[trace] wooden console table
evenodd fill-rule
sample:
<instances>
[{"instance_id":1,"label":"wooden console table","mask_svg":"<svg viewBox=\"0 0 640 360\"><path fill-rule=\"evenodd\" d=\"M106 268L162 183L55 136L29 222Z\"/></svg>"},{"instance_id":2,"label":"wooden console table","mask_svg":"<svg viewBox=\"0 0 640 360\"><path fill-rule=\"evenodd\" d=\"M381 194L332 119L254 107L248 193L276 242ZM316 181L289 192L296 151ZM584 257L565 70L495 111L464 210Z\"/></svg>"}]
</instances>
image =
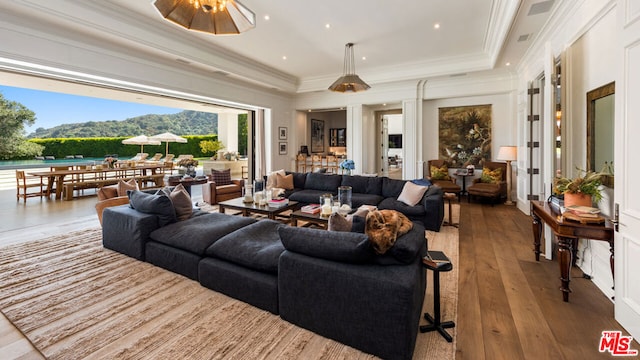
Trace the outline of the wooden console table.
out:
<instances>
[{"instance_id":1,"label":"wooden console table","mask_svg":"<svg viewBox=\"0 0 640 360\"><path fill-rule=\"evenodd\" d=\"M614 274L614 225L607 219L604 224L584 224L577 222L563 219L561 214L545 202L535 201L531 201L531 214L533 221L533 231L535 259L539 262L542 230L542 222L546 223L554 233L558 240L558 260L560 268L561 278L561 285L560 289L563 294L563 301L568 302L569 294L571 291L569 287L571 266L575 263L575 253L577 246L577 240L581 238L607 241L610 246L610 264L612 275Z\"/></svg>"}]
</instances>

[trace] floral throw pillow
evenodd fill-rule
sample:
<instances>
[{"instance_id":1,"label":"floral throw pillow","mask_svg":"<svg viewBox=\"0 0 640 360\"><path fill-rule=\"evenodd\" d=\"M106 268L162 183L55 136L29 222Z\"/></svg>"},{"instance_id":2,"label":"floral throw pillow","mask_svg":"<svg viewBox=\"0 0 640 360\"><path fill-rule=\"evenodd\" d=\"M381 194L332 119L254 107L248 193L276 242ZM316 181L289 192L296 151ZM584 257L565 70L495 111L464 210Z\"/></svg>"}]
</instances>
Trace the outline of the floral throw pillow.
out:
<instances>
[{"instance_id":1,"label":"floral throw pillow","mask_svg":"<svg viewBox=\"0 0 640 360\"><path fill-rule=\"evenodd\" d=\"M502 180L502 168L497 168L493 170L492 170L486 167L483 167L483 169L481 177L481 182L484 183L489 183L496 184L501 182Z\"/></svg>"},{"instance_id":2,"label":"floral throw pillow","mask_svg":"<svg viewBox=\"0 0 640 360\"><path fill-rule=\"evenodd\" d=\"M450 176L448 174L448 169L447 165L443 165L443 166L438 168L438 167L431 165L430 167L431 179L434 180L451 180Z\"/></svg>"}]
</instances>

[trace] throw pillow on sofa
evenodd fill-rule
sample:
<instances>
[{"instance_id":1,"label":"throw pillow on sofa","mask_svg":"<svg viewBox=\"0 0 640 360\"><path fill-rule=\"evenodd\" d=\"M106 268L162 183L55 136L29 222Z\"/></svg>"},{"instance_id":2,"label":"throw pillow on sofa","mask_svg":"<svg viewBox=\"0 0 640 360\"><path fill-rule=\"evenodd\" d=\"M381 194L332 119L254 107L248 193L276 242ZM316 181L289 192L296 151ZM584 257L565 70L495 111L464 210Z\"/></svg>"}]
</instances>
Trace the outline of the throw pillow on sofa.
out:
<instances>
[{"instance_id":1,"label":"throw pillow on sofa","mask_svg":"<svg viewBox=\"0 0 640 360\"><path fill-rule=\"evenodd\" d=\"M278 188L286 190L293 190L294 188L294 183L293 174L283 175L279 173L276 173L276 183L275 187Z\"/></svg>"},{"instance_id":2,"label":"throw pillow on sofa","mask_svg":"<svg viewBox=\"0 0 640 360\"><path fill-rule=\"evenodd\" d=\"M426 186L417 185L411 181L407 181L405 184L401 193L397 200L402 202L410 206L414 206L418 204L428 189L428 187Z\"/></svg>"},{"instance_id":3,"label":"throw pillow on sofa","mask_svg":"<svg viewBox=\"0 0 640 360\"><path fill-rule=\"evenodd\" d=\"M287 174L286 173L284 169L279 169L281 170L274 171L268 174L267 177L266 185L266 190L270 190L277 186L277 174L279 174L283 176Z\"/></svg>"},{"instance_id":4,"label":"throw pillow on sofa","mask_svg":"<svg viewBox=\"0 0 640 360\"><path fill-rule=\"evenodd\" d=\"M117 190L118 196L127 196L129 190L139 190L138 185L135 179L131 179L128 181L120 180L117 185Z\"/></svg>"},{"instance_id":5,"label":"throw pillow on sofa","mask_svg":"<svg viewBox=\"0 0 640 360\"><path fill-rule=\"evenodd\" d=\"M136 190L130 190L126 193L129 197L129 203L131 208L143 213L157 215L159 220L160 227L173 223L177 221L176 213L172 202L170 198L164 194L150 194Z\"/></svg>"},{"instance_id":6,"label":"throw pillow on sofa","mask_svg":"<svg viewBox=\"0 0 640 360\"><path fill-rule=\"evenodd\" d=\"M104 186L100 188L97 192L97 196L99 201L101 201L112 198L118 197L118 185L116 184L117 185Z\"/></svg>"},{"instance_id":7,"label":"throw pillow on sofa","mask_svg":"<svg viewBox=\"0 0 640 360\"><path fill-rule=\"evenodd\" d=\"M177 220L180 221L188 219L192 216L193 212L193 208L190 195L189 194L182 184L178 184L171 192L169 196L174 207Z\"/></svg>"}]
</instances>

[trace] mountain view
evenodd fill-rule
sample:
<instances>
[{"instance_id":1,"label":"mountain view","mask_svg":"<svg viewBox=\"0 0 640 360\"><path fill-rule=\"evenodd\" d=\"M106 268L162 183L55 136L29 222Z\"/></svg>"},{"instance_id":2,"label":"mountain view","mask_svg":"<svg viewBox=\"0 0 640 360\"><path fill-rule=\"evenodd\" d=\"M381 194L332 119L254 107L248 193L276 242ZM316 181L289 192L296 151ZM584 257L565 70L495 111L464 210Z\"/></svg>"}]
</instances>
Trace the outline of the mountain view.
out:
<instances>
[{"instance_id":1,"label":"mountain view","mask_svg":"<svg viewBox=\"0 0 640 360\"><path fill-rule=\"evenodd\" d=\"M30 139L37 138L73 138L134 136L142 134L151 135L166 132L170 132L180 135L198 135L217 134L218 126L218 116L214 113L201 112L187 110L174 114L149 114L121 120L99 121L91 121L83 123L64 124L47 129L43 128L38 128L26 137Z\"/></svg>"}]
</instances>

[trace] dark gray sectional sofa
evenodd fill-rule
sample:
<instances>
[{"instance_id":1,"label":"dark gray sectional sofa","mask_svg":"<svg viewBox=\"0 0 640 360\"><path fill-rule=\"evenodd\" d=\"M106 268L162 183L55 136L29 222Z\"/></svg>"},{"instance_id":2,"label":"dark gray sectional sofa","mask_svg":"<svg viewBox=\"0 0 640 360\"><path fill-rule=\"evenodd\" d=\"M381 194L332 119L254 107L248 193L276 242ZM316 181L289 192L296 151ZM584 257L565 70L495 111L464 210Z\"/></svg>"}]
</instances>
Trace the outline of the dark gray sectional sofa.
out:
<instances>
[{"instance_id":1,"label":"dark gray sectional sofa","mask_svg":"<svg viewBox=\"0 0 640 360\"><path fill-rule=\"evenodd\" d=\"M380 210L387 209L396 210L404 214L412 221L420 223L428 230L439 231L444 217L444 205L442 188L435 186L430 186L420 202L413 207L397 200L402 191L406 181L393 179L386 177L373 177L315 173L303 173L287 172L293 175L294 189L285 191L285 196L292 200L305 204L310 203L318 203L320 195L327 193L337 194L338 186L352 186L352 208L357 208L364 204L377 206Z\"/></svg>"},{"instance_id":2,"label":"dark gray sectional sofa","mask_svg":"<svg viewBox=\"0 0 640 360\"><path fill-rule=\"evenodd\" d=\"M292 323L379 357L391 359L411 359L414 350L426 284L425 273L420 260L426 254L425 228L417 222L410 232L398 238L396 243L385 255L376 255L365 234L292 227L270 220L259 220L222 214L197 212L189 219L161 226L158 214L140 212L128 206L124 205L105 209L103 215L103 246L164 268L198 281L204 286L223 293L273 313Z\"/></svg>"}]
</instances>

